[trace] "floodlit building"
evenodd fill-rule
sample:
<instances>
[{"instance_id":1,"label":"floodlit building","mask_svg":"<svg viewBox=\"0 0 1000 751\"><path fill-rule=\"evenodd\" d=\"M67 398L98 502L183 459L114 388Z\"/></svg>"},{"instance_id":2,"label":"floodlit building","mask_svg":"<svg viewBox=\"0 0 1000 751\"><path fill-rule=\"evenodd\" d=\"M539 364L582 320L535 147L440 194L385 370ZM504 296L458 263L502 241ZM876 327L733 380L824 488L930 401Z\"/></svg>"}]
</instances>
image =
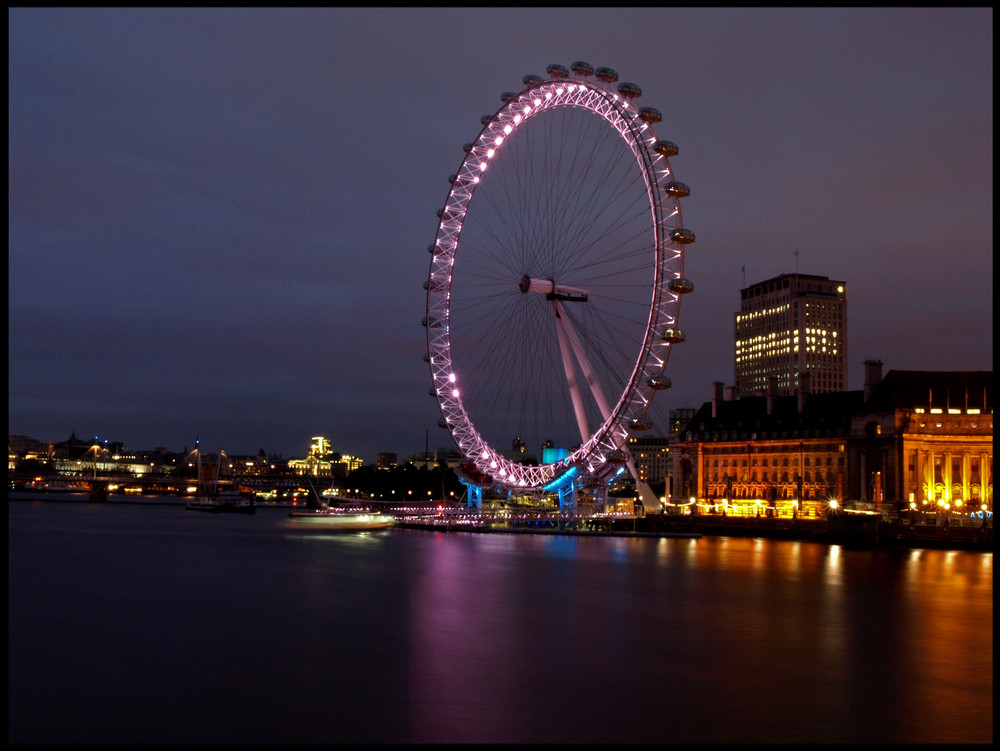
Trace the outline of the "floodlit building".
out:
<instances>
[{"instance_id":1,"label":"floodlit building","mask_svg":"<svg viewBox=\"0 0 1000 751\"><path fill-rule=\"evenodd\" d=\"M928 511L942 510L964 514L979 511L992 511L992 446L993 434L992 371L955 372L891 371L871 391L863 411L852 419L853 460L857 465L857 483L851 488L860 500L874 504L888 503Z\"/></svg>"},{"instance_id":2,"label":"floodlit building","mask_svg":"<svg viewBox=\"0 0 1000 751\"><path fill-rule=\"evenodd\" d=\"M813 395L805 391L789 396L768 395L726 399L723 383L715 383L713 399L700 408L673 445L673 470L672 499L675 503L696 502L737 515L823 516L831 501L842 501L849 480L848 451L852 415L864 405L862 391Z\"/></svg>"},{"instance_id":3,"label":"floodlit building","mask_svg":"<svg viewBox=\"0 0 1000 751\"><path fill-rule=\"evenodd\" d=\"M774 387L765 395L727 399L723 384L716 382L712 401L704 403L673 443L673 501L693 499L703 506L743 515L817 516L834 504L875 509L900 510L905 508L962 513L992 513L992 371L890 371L883 379L880 362L868 361L864 390L811 394L808 377L797 395L780 396Z\"/></svg>"},{"instance_id":4,"label":"floodlit building","mask_svg":"<svg viewBox=\"0 0 1000 751\"><path fill-rule=\"evenodd\" d=\"M740 311L734 315L735 397L765 395L773 378L779 397L798 393L803 375L809 375L811 394L841 392L847 389L847 307L845 282L832 280L827 277L795 273L782 275L760 282L741 290Z\"/></svg>"},{"instance_id":5,"label":"floodlit building","mask_svg":"<svg viewBox=\"0 0 1000 751\"><path fill-rule=\"evenodd\" d=\"M331 477L334 473L334 463L339 462L340 457L332 452L331 442L323 436L317 436L312 438L309 452L305 458L293 458L288 460L287 465L292 474L319 477Z\"/></svg>"}]
</instances>

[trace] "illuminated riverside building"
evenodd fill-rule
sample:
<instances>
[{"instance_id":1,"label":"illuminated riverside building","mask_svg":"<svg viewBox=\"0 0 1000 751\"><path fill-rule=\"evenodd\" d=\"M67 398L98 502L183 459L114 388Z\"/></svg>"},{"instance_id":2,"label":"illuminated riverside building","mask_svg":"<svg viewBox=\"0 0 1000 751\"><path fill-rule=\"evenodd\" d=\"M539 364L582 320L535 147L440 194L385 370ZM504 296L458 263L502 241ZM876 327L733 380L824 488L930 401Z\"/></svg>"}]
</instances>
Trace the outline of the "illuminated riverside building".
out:
<instances>
[{"instance_id":1,"label":"illuminated riverside building","mask_svg":"<svg viewBox=\"0 0 1000 751\"><path fill-rule=\"evenodd\" d=\"M650 484L656 484L663 483L668 478L670 471L670 459L669 438L657 436L631 436L628 441L629 453L635 466L640 481Z\"/></svg>"},{"instance_id":2,"label":"illuminated riverside building","mask_svg":"<svg viewBox=\"0 0 1000 751\"><path fill-rule=\"evenodd\" d=\"M361 467L364 463L361 458L332 451L332 443L324 437L318 436L312 439L308 455L302 459L295 458L288 460L287 466L291 472L298 475L320 477L328 477L333 476L344 477L349 473Z\"/></svg>"},{"instance_id":3,"label":"illuminated riverside building","mask_svg":"<svg viewBox=\"0 0 1000 751\"><path fill-rule=\"evenodd\" d=\"M981 510L992 511L992 445L993 436L992 371L955 372L890 371L867 400L864 412L855 417L852 432L857 438L856 454L861 482L857 488L861 500L878 503L885 502L926 511L946 511L964 514Z\"/></svg>"},{"instance_id":4,"label":"illuminated riverside building","mask_svg":"<svg viewBox=\"0 0 1000 751\"><path fill-rule=\"evenodd\" d=\"M674 457L672 495L673 503L686 503L693 499L704 511L717 510L736 515L822 516L832 501L843 499L849 482L848 449L852 415L863 407L862 391L810 394L806 377L797 395L778 396L773 377L770 393L765 396L751 396L725 400L723 383L714 384L713 401L703 404L672 447Z\"/></svg>"},{"instance_id":5,"label":"illuminated riverside building","mask_svg":"<svg viewBox=\"0 0 1000 751\"><path fill-rule=\"evenodd\" d=\"M811 393L841 392L847 388L847 316L845 283L820 276L801 274L786 274L754 284L742 290L740 311L734 316L735 397L765 394L771 378L775 378L779 397L798 393L801 374L809 373Z\"/></svg>"},{"instance_id":6,"label":"illuminated riverside building","mask_svg":"<svg viewBox=\"0 0 1000 751\"><path fill-rule=\"evenodd\" d=\"M821 516L832 506L895 510L910 508L966 514L992 510L992 372L890 371L883 380L880 362L867 362L865 390L811 394L807 376L797 396L778 396L773 378L767 395L727 399L723 384L715 383L713 400L704 404L673 443L672 503L696 503L704 511L723 510L733 515Z\"/></svg>"}]
</instances>

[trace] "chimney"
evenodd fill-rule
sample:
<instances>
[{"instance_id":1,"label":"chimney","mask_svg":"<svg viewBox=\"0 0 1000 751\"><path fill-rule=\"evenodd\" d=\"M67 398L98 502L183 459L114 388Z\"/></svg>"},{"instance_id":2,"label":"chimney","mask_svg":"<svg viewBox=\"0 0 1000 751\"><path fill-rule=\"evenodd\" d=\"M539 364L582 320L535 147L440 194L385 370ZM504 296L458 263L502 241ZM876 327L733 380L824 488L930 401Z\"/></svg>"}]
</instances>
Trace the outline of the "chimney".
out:
<instances>
[{"instance_id":1,"label":"chimney","mask_svg":"<svg viewBox=\"0 0 1000 751\"><path fill-rule=\"evenodd\" d=\"M718 418L720 405L723 400L724 386L724 382L713 382L712 418L714 419Z\"/></svg>"},{"instance_id":2,"label":"chimney","mask_svg":"<svg viewBox=\"0 0 1000 751\"><path fill-rule=\"evenodd\" d=\"M811 374L807 372L803 372L799 374L798 403L798 410L800 413L804 411L804 407L808 397L810 394L811 378Z\"/></svg>"},{"instance_id":3,"label":"chimney","mask_svg":"<svg viewBox=\"0 0 1000 751\"><path fill-rule=\"evenodd\" d=\"M732 401L736 398L735 395L735 386L725 386L724 391L725 396L724 399L726 401Z\"/></svg>"},{"instance_id":4,"label":"chimney","mask_svg":"<svg viewBox=\"0 0 1000 751\"><path fill-rule=\"evenodd\" d=\"M864 396L865 402L869 399L876 388L883 378L882 369L882 362L879 360L870 359L865 361L864 365L865 369Z\"/></svg>"},{"instance_id":5,"label":"chimney","mask_svg":"<svg viewBox=\"0 0 1000 751\"><path fill-rule=\"evenodd\" d=\"M778 389L776 376L769 376L768 380L767 397L767 414L771 415L773 412Z\"/></svg>"}]
</instances>

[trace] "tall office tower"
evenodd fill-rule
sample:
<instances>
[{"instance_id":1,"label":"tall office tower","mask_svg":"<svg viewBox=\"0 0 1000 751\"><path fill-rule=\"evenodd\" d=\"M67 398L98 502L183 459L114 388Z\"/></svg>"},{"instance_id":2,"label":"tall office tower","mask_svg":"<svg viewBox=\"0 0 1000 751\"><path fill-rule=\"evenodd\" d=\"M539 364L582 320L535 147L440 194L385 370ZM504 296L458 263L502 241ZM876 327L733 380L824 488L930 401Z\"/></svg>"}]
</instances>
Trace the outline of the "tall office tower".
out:
<instances>
[{"instance_id":1,"label":"tall office tower","mask_svg":"<svg viewBox=\"0 0 1000 751\"><path fill-rule=\"evenodd\" d=\"M777 395L798 394L803 375L809 374L806 390L813 393L847 391L847 316L845 283L822 276L799 274L786 274L742 288L740 312L735 315L735 397L750 396L756 393L767 394L774 383Z\"/></svg>"}]
</instances>

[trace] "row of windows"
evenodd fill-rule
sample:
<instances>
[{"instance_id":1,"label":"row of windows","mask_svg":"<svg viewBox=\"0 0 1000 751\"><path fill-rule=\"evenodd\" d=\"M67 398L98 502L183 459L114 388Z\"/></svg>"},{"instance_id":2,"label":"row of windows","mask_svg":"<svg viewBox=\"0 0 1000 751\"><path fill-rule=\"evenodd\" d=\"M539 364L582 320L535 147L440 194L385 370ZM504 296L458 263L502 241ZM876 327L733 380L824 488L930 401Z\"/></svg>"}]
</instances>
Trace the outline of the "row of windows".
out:
<instances>
[{"instance_id":1,"label":"row of windows","mask_svg":"<svg viewBox=\"0 0 1000 751\"><path fill-rule=\"evenodd\" d=\"M758 461L756 457L752 460L751 467L779 467L798 467L798 456L783 456L780 460L775 456L769 464L768 458L764 457ZM811 457L807 455L803 457L803 466L833 466L836 458L836 466L843 466L844 462L843 456ZM715 468L720 467L726 468L730 466L747 468L748 464L748 457L733 458L731 465L729 459L725 458L712 460L710 466Z\"/></svg>"},{"instance_id":2,"label":"row of windows","mask_svg":"<svg viewBox=\"0 0 1000 751\"><path fill-rule=\"evenodd\" d=\"M724 473L716 472L710 475L709 482L725 482L729 481L738 482L781 482L785 483L796 482L798 478L788 472L778 472L770 473L765 471L761 473L754 473L753 477L748 479L745 473L737 477ZM819 470L811 471L807 470L802 473L802 481L807 483L814 482L832 484L836 483L837 473L831 470Z\"/></svg>"}]
</instances>

